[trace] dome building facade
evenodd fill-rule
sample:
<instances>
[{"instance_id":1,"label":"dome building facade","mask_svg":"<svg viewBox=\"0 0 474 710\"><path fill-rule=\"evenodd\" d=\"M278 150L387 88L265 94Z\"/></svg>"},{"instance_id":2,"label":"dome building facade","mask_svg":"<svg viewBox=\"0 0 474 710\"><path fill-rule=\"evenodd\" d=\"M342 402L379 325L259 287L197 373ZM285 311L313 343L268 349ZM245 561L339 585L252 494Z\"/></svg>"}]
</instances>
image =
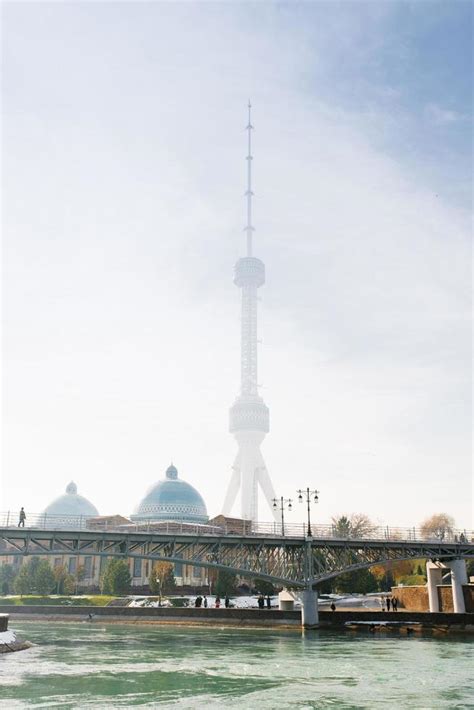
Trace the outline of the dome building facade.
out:
<instances>
[{"instance_id":1,"label":"dome building facade","mask_svg":"<svg viewBox=\"0 0 474 710\"><path fill-rule=\"evenodd\" d=\"M174 521L205 524L208 520L206 505L202 497L195 488L178 477L178 471L172 463L166 471L164 479L157 482L149 489L131 517L134 522L147 522Z\"/></svg>"},{"instance_id":2,"label":"dome building facade","mask_svg":"<svg viewBox=\"0 0 474 710\"><path fill-rule=\"evenodd\" d=\"M98 509L86 498L78 494L77 490L77 486L72 480L66 488L65 493L54 500L46 507L42 513L43 523L45 527L61 528L68 528L85 527L88 518L99 516Z\"/></svg>"}]
</instances>

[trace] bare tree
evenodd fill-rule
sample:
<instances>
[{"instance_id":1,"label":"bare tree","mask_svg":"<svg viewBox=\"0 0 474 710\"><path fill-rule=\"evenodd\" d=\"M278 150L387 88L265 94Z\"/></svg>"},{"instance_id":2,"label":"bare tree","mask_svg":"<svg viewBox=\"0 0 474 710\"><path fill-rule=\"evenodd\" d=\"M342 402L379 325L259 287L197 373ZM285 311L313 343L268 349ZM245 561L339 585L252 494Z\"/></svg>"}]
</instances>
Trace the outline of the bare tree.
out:
<instances>
[{"instance_id":1,"label":"bare tree","mask_svg":"<svg viewBox=\"0 0 474 710\"><path fill-rule=\"evenodd\" d=\"M453 517L445 513L439 513L431 516L423 521L420 527L421 533L423 537L435 537L441 540L453 533L455 522Z\"/></svg>"},{"instance_id":2,"label":"bare tree","mask_svg":"<svg viewBox=\"0 0 474 710\"><path fill-rule=\"evenodd\" d=\"M370 537L376 527L366 514L356 513L350 516L344 515L332 518L333 530L334 537L351 538L363 538Z\"/></svg>"}]
</instances>

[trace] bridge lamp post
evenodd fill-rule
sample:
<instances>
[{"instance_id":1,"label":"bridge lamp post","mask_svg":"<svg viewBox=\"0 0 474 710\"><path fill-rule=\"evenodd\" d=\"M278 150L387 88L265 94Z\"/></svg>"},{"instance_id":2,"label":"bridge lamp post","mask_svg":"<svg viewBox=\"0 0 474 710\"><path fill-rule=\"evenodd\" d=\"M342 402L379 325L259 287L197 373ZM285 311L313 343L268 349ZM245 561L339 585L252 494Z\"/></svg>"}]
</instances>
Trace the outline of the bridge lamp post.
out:
<instances>
[{"instance_id":1,"label":"bridge lamp post","mask_svg":"<svg viewBox=\"0 0 474 710\"><path fill-rule=\"evenodd\" d=\"M312 536L310 515L310 508L311 502L317 503L319 499L319 490L311 490L308 486L305 491L300 489L297 491L298 495L298 499L301 504L305 498L306 499L307 505L307 536L310 537Z\"/></svg>"},{"instance_id":2,"label":"bridge lamp post","mask_svg":"<svg viewBox=\"0 0 474 710\"><path fill-rule=\"evenodd\" d=\"M280 506L278 506L278 499L276 498L273 499L273 507L275 510L280 507L281 514L281 518L282 536L286 535L285 534L284 521L284 512L286 508L290 512L292 509L292 499L285 499L282 495L280 498Z\"/></svg>"}]
</instances>

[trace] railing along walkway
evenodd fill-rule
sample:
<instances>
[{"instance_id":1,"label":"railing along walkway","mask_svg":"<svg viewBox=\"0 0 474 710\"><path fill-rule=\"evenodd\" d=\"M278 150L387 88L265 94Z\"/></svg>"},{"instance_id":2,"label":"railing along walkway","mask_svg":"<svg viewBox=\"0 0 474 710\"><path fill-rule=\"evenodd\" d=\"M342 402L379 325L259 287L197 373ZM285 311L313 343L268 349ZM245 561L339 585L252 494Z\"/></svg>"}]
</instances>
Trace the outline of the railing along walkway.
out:
<instances>
[{"instance_id":1,"label":"railing along walkway","mask_svg":"<svg viewBox=\"0 0 474 710\"><path fill-rule=\"evenodd\" d=\"M116 516L102 516L97 517L47 514L27 514L24 526L29 529L56 530L85 530L93 532L101 531L127 533L142 533L191 535L195 536L212 535L226 535L301 538L307 537L307 527L305 523L291 524L275 522L254 522L246 520L235 520L230 523L216 524L196 524L184 521L165 521L144 523L124 522L117 522ZM313 539L350 539L419 542L425 541L474 543L474 531L455 529L426 534L416 527L397 527L385 525L368 526L362 530L345 531L332 524L313 524L311 530ZM19 512L7 511L0 514L0 528L14 528L19 526Z\"/></svg>"}]
</instances>

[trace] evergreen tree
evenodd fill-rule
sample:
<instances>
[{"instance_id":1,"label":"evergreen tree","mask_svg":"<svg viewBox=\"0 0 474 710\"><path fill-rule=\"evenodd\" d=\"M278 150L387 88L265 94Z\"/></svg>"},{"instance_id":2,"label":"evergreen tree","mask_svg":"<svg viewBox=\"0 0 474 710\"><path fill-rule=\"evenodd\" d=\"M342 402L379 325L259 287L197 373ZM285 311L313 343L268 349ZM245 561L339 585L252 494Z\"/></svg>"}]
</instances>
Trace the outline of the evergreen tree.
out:
<instances>
[{"instance_id":1,"label":"evergreen tree","mask_svg":"<svg viewBox=\"0 0 474 710\"><path fill-rule=\"evenodd\" d=\"M21 567L14 581L13 587L15 592L21 596L28 594L32 591L32 580L30 572L28 565L24 564Z\"/></svg>"},{"instance_id":2,"label":"evergreen tree","mask_svg":"<svg viewBox=\"0 0 474 710\"><path fill-rule=\"evenodd\" d=\"M254 579L254 586L257 591L258 592L266 596L275 594L275 588L272 582L266 580L260 579Z\"/></svg>"},{"instance_id":3,"label":"evergreen tree","mask_svg":"<svg viewBox=\"0 0 474 710\"><path fill-rule=\"evenodd\" d=\"M362 569L342 574L335 578L335 588L338 593L356 593L365 594L371 592L377 591L378 587L377 579L375 577L368 569Z\"/></svg>"},{"instance_id":4,"label":"evergreen tree","mask_svg":"<svg viewBox=\"0 0 474 710\"><path fill-rule=\"evenodd\" d=\"M48 562L37 557L33 557L27 562L22 564L14 583L14 591L20 595L29 594L37 591L37 572L42 567L41 562L49 566ZM40 585L42 582L43 578L40 574Z\"/></svg>"},{"instance_id":5,"label":"evergreen tree","mask_svg":"<svg viewBox=\"0 0 474 710\"><path fill-rule=\"evenodd\" d=\"M131 583L131 577L128 565L124 560L116 559L111 559L106 564L101 581L101 591L105 594L125 594L130 591Z\"/></svg>"},{"instance_id":6,"label":"evergreen tree","mask_svg":"<svg viewBox=\"0 0 474 710\"><path fill-rule=\"evenodd\" d=\"M55 594L66 594L74 592L74 577L68 573L68 571L65 565L60 566L55 566L53 570L55 581ZM72 582L72 589L71 586L71 580ZM68 586L68 589L65 588Z\"/></svg>"},{"instance_id":7,"label":"evergreen tree","mask_svg":"<svg viewBox=\"0 0 474 710\"><path fill-rule=\"evenodd\" d=\"M236 575L231 572L228 572L223 570L219 570L214 588L216 595L223 596L233 594L235 591L237 583Z\"/></svg>"},{"instance_id":8,"label":"evergreen tree","mask_svg":"<svg viewBox=\"0 0 474 710\"><path fill-rule=\"evenodd\" d=\"M334 537L345 538L367 538L373 533L375 526L368 517L368 516L362 513L354 513L349 517L346 515L332 518L332 527Z\"/></svg>"},{"instance_id":9,"label":"evergreen tree","mask_svg":"<svg viewBox=\"0 0 474 710\"><path fill-rule=\"evenodd\" d=\"M36 592L41 595L51 594L55 587L56 582L53 570L51 568L47 560L40 560L34 575L34 587Z\"/></svg>"},{"instance_id":10,"label":"evergreen tree","mask_svg":"<svg viewBox=\"0 0 474 710\"><path fill-rule=\"evenodd\" d=\"M168 594L173 593L176 589L176 583L174 575L174 568L172 564L165 576L163 583L163 593Z\"/></svg>"},{"instance_id":11,"label":"evergreen tree","mask_svg":"<svg viewBox=\"0 0 474 710\"><path fill-rule=\"evenodd\" d=\"M17 573L13 565L9 564L4 564L0 566L0 592L3 596L9 594L13 590L13 586L15 578Z\"/></svg>"}]
</instances>

